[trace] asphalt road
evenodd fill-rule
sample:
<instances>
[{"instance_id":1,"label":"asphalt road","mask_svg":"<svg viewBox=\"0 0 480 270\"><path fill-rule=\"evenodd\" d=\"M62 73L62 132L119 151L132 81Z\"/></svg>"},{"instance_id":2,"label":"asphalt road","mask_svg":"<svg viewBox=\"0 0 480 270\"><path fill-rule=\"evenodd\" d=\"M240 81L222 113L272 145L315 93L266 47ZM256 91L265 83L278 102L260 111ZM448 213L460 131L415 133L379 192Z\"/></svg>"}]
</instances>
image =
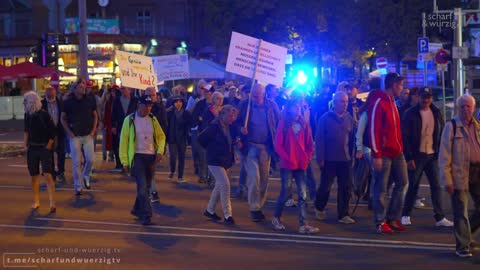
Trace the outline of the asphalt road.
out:
<instances>
[{"instance_id":1,"label":"asphalt road","mask_svg":"<svg viewBox=\"0 0 480 270\"><path fill-rule=\"evenodd\" d=\"M202 214L208 201L210 190L202 184L198 184L192 174L192 161L188 159L186 171L189 183L182 185L167 180L167 161L158 166L156 177L161 202L154 205L153 226L145 227L139 225L129 213L135 197L135 184L126 176L107 172L113 167L113 163L100 161L101 156L97 154L96 171L91 190L78 197L74 195L71 174L70 160L67 160L67 183L57 186L57 214L48 215L48 197L45 189L41 191L41 206L38 212L31 212L32 194L25 160L21 157L0 159L0 247L3 257L3 266L32 266L38 269L287 269L317 269L325 267L342 269L479 269L480 253L471 259L458 259L454 254L454 239L451 229L435 227L427 186L422 186L420 194L427 198L427 208L414 211L412 218L413 225L407 232L390 235L379 235L374 232L372 215L364 204L360 205L355 216L358 224L346 225L336 223L336 195L332 194L326 221L315 221L313 208L309 207L308 214L311 224L320 228L320 233L310 236L297 234L298 221L296 208L286 208L283 217L288 230L284 232L274 232L270 225L274 204L279 191L278 173L271 179L265 212L268 220L260 224L250 221L246 200L233 199L233 210L237 225L230 226L205 220ZM447 215L451 219L450 202L446 199ZM234 169L233 175L238 176L238 168ZM219 204L216 213L222 213Z\"/></svg>"}]
</instances>

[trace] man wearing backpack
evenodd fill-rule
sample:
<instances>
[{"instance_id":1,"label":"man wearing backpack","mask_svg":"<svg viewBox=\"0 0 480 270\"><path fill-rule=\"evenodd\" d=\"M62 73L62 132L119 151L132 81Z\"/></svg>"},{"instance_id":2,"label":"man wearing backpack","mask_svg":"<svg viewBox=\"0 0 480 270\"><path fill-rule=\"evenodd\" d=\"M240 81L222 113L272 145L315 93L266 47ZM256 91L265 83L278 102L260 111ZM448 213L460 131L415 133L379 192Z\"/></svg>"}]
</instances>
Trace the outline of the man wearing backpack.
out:
<instances>
[{"instance_id":1,"label":"man wearing backpack","mask_svg":"<svg viewBox=\"0 0 480 270\"><path fill-rule=\"evenodd\" d=\"M480 230L480 122L473 117L475 106L475 99L470 95L466 94L459 97L456 102L458 110L458 114L451 121L447 122L441 136L439 155L439 162L441 182L445 187L451 197L454 220L454 233L456 241L456 255L462 258L472 257L471 250L477 248L473 238L474 234ZM472 197L474 209L470 218L468 215L468 193Z\"/></svg>"},{"instance_id":2,"label":"man wearing backpack","mask_svg":"<svg viewBox=\"0 0 480 270\"><path fill-rule=\"evenodd\" d=\"M409 184L405 199L403 210L401 223L404 225L412 225L410 217L412 212L418 191L422 174L425 172L429 183L436 226L447 227L452 227L454 223L445 218L442 205L442 189L440 185L437 162L441 131L444 125L443 117L440 111L436 106L432 104L432 89L427 87L420 88L417 94L419 98L419 104L405 111L402 122L402 131L404 146L404 152L409 172Z\"/></svg>"}]
</instances>

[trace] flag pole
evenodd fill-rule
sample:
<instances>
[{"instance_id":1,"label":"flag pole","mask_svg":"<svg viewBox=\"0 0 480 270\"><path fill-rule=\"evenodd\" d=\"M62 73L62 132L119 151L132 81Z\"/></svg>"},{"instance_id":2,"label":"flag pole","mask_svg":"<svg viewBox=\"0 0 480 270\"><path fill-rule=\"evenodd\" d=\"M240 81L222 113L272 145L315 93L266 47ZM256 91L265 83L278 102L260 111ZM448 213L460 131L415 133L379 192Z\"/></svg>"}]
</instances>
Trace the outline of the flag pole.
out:
<instances>
[{"instance_id":1,"label":"flag pole","mask_svg":"<svg viewBox=\"0 0 480 270\"><path fill-rule=\"evenodd\" d=\"M250 92L247 109L244 125L245 130L248 126L248 122L250 114L251 103L253 87L254 87L256 79L256 73L260 51L262 43L262 39L259 39L258 47L255 62L253 73L252 83L251 85Z\"/></svg>"}]
</instances>

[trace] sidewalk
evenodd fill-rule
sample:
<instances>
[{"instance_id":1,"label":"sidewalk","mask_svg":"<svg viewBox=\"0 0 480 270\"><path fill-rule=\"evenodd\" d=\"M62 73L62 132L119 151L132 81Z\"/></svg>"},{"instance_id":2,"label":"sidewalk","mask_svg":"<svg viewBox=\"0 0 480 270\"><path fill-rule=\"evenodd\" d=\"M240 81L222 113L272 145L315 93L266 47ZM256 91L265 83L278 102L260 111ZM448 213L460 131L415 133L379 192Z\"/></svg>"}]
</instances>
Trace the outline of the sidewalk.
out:
<instances>
[{"instance_id":1,"label":"sidewalk","mask_svg":"<svg viewBox=\"0 0 480 270\"><path fill-rule=\"evenodd\" d=\"M23 120L0 120L0 157L10 157L19 156L24 154L23 143L23 132L24 124Z\"/></svg>"}]
</instances>

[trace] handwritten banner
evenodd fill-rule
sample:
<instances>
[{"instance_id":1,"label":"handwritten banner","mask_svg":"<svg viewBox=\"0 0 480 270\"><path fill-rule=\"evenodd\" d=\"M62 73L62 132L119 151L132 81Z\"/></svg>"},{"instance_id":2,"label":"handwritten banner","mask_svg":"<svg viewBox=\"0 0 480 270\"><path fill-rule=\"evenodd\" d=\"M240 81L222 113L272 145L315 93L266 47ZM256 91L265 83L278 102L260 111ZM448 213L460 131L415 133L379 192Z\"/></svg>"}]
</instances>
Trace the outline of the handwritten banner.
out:
<instances>
[{"instance_id":1,"label":"handwritten banner","mask_svg":"<svg viewBox=\"0 0 480 270\"><path fill-rule=\"evenodd\" d=\"M120 71L120 77L122 82L122 86L140 89L140 90L144 90L149 87L156 87L156 76L154 71L152 58L145 56L116 50L116 56L118 63Z\"/></svg>"},{"instance_id":2,"label":"handwritten banner","mask_svg":"<svg viewBox=\"0 0 480 270\"><path fill-rule=\"evenodd\" d=\"M176 55L171 55L152 57L154 69L157 75L157 80L160 81L178 80L183 79L188 79L190 76L189 72L189 68L188 55L186 54L174 54Z\"/></svg>"},{"instance_id":3,"label":"handwritten banner","mask_svg":"<svg viewBox=\"0 0 480 270\"><path fill-rule=\"evenodd\" d=\"M261 42L260 53L258 51L260 40L252 37L241 34L236 32L232 32L226 68L227 71L250 78L254 78L260 81L273 84L277 86L282 86L284 77L287 49L277 45L263 41ZM258 66L254 75L254 72L256 62ZM259 55L257 63L257 55Z\"/></svg>"}]
</instances>

